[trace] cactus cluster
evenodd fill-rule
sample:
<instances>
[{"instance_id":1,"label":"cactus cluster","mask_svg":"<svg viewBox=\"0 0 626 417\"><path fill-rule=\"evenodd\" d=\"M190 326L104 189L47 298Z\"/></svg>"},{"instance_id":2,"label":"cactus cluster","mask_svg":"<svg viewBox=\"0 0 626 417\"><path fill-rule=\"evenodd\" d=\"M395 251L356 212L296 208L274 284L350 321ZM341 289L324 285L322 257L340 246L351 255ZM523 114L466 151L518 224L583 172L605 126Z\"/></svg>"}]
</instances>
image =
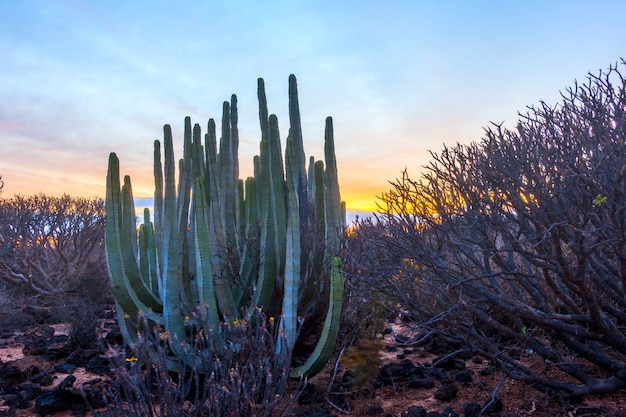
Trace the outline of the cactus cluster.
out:
<instances>
[{"instance_id":1,"label":"cactus cluster","mask_svg":"<svg viewBox=\"0 0 626 417\"><path fill-rule=\"evenodd\" d=\"M268 113L263 79L258 80L259 113L261 132L260 154L254 157L254 176L239 180L237 109L236 95L223 104L221 135L218 142L215 122L211 118L203 142L199 124L192 127L190 117L185 118L183 158L175 162L171 127L164 125L163 160L160 141L154 142L154 165L155 187L153 220L147 208L137 233L131 182L127 175L120 181L119 161L115 153L110 153L107 178L106 210L107 214L106 241L107 262L122 333L130 345L137 341L140 316L163 329L173 354L191 363L193 358L184 358L185 347L194 331L213 331L226 323L243 322L249 318L251 309L259 309L269 318L278 320L277 349L289 361L299 338L319 318L319 325L310 328L322 332L310 356L291 371L292 376L311 375L321 370L332 352L338 331L343 289L339 255L340 238L345 228L345 207L340 199L331 117L326 119L324 161L316 161L311 156L307 170L302 138L296 79L292 74L289 78L289 107L290 127L283 161L277 117ZM189 317L197 318L203 329L190 329Z\"/></svg>"}]
</instances>

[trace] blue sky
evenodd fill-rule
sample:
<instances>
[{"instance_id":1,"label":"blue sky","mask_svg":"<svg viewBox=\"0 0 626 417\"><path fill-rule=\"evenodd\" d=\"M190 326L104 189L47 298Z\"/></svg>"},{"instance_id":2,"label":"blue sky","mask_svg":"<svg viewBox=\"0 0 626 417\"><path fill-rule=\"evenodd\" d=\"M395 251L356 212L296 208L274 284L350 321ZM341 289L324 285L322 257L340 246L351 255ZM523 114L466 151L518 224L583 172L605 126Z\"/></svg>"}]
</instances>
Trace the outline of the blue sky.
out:
<instances>
[{"instance_id":1,"label":"blue sky","mask_svg":"<svg viewBox=\"0 0 626 417\"><path fill-rule=\"evenodd\" d=\"M428 150L440 151L442 145L479 140L491 120L513 128L519 111L542 100L556 104L560 91L624 57L626 2L620 1L391 1L156 1L0 0L0 143L0 173L6 183L2 196L37 193L104 196L108 152L117 152L123 173L131 175L136 198L153 195L152 148L154 139L161 139L163 123L170 123L180 143L185 115L205 128L209 118L221 119L221 105L233 93L238 95L241 175L249 176L260 139L256 95L257 77L265 78L270 112L278 115L283 139L287 131L287 80L290 73L297 75L306 154L322 158L324 118L333 115L341 192L350 209L371 211L376 198L405 167L416 178L429 159Z\"/></svg>"}]
</instances>

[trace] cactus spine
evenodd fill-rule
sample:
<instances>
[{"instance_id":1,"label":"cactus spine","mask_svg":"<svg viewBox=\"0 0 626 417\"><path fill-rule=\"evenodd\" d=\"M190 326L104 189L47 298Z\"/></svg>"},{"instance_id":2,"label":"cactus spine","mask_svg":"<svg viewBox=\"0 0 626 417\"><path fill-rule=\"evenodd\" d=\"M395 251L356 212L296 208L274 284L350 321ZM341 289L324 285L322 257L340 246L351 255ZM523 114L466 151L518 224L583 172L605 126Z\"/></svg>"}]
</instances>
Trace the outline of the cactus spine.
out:
<instances>
[{"instance_id":1,"label":"cactus spine","mask_svg":"<svg viewBox=\"0 0 626 417\"><path fill-rule=\"evenodd\" d=\"M163 159L159 140L154 142L154 221L147 210L137 236L131 184L128 176L120 186L119 160L113 152L109 157L106 204L107 214L106 246L108 267L122 331L127 342L132 344L137 336L137 323L140 312L154 325L162 326L168 335L172 353L191 363L180 348L187 338L186 315L199 314L204 325L212 328L223 322L246 317L250 308L260 308L270 317L279 318L284 342L278 341L279 353L289 361L300 332L311 322L310 331L318 318L325 317L318 344L309 358L291 372L291 376L310 375L320 371L332 352L338 331L343 287L339 258L340 237L345 224L345 215L340 198L334 149L332 119L327 117L325 139L325 163L311 158L307 170L300 121L296 79L292 74L289 78L289 115L291 124L286 142L284 166L277 117L268 113L263 79L258 80L259 119L261 130L260 154L254 158L254 176L243 180L239 179L238 152L237 99L234 94L223 106L221 137L217 141L215 121L210 119L203 144L199 125L192 126L189 118L185 119L183 157L178 163L178 184L176 180L172 133L168 125L164 126Z\"/></svg>"}]
</instances>

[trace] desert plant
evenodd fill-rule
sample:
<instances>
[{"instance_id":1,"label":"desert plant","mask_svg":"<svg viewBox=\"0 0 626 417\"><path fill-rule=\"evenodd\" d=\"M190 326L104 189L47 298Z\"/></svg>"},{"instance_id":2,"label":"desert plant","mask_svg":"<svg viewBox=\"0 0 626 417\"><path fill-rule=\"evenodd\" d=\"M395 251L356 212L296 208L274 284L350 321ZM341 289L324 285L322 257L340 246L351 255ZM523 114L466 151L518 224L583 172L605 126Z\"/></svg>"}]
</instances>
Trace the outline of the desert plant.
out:
<instances>
[{"instance_id":1,"label":"desert plant","mask_svg":"<svg viewBox=\"0 0 626 417\"><path fill-rule=\"evenodd\" d=\"M104 233L105 229L104 200L66 196L56 197L40 194L32 196L17 195L9 199L0 199L0 282L13 289L18 289L28 294L57 295L74 291L80 278L88 274L103 273L104 257ZM94 279L100 281L106 278L104 274Z\"/></svg>"},{"instance_id":2,"label":"desert plant","mask_svg":"<svg viewBox=\"0 0 626 417\"><path fill-rule=\"evenodd\" d=\"M126 176L121 186L117 156L113 152L109 158L106 205L107 217L106 247L109 272L123 334L130 345L137 342L137 319L142 313L152 325L163 324L173 354L183 358L189 366L203 369L201 358L188 357L184 345L194 333L240 320L249 321L251 312L260 307L268 318L275 317L285 339L277 338L277 349L288 363L295 348L298 335L308 323L315 324L319 317L325 317L318 343L306 361L292 371L292 376L315 374L322 368L331 354L338 331L343 285L339 262L339 242L345 223L345 210L340 201L331 117L326 120L325 147L325 163L315 160L306 171L299 115L296 80L292 74L289 79L289 110L291 126L287 142L284 167L281 153L277 117L268 113L263 80L258 79L258 90L261 137L260 155L254 158L254 177L238 180L238 154L237 101L235 94L223 106L222 126L218 149L215 122L210 119L203 146L200 126L196 124L192 130L190 118L185 119L184 154L179 163L180 171L176 185L172 134L168 124L164 129L164 162L161 161L161 142L155 141L154 151L155 193L153 222L147 209L137 235L130 177ZM320 230L323 250L305 250L320 247L307 242ZM201 329L191 328L189 317L200 317Z\"/></svg>"},{"instance_id":3,"label":"desert plant","mask_svg":"<svg viewBox=\"0 0 626 417\"><path fill-rule=\"evenodd\" d=\"M437 332L459 349L481 354L500 366L510 377L527 381L541 389L569 396L616 391L626 386L626 140L626 82L617 65L588 78L588 82L567 90L560 105L532 107L522 116L515 131L496 125L486 130L486 137L480 142L446 148L433 157L420 180L414 180L405 172L381 198L381 213L376 221L363 222L357 230L361 240L354 242L353 262L360 264L361 284L375 287L400 301L416 320L423 336Z\"/></svg>"},{"instance_id":4,"label":"desert plant","mask_svg":"<svg viewBox=\"0 0 626 417\"><path fill-rule=\"evenodd\" d=\"M162 333L163 328L153 328L144 317L140 317L141 338L128 350L110 349L108 353L115 375L106 395L110 405L104 415L111 416L152 416L156 415L221 416L271 416L280 404L284 414L296 399L301 387L295 382L291 401L281 402L282 395L289 383L289 368L277 352L276 342L279 331L274 320L267 321L264 314L257 310L251 313L251 320L246 322L222 323L209 331L196 335L192 342L184 346L187 356L202 357L205 362L206 372L186 366L184 360L177 360L174 369L178 372L166 372L173 367L169 346ZM198 327L205 327L197 315L193 320ZM215 345L220 345L219 355L211 351ZM222 345L225 338L230 341L227 345Z\"/></svg>"}]
</instances>

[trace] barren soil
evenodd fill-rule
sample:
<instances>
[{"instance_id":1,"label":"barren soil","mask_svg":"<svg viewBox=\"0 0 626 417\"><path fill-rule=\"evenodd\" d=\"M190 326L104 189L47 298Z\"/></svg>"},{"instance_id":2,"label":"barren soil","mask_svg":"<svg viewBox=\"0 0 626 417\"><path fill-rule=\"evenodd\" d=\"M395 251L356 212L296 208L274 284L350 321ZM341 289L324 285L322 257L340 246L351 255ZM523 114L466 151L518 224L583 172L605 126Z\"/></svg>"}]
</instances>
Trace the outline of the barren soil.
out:
<instances>
[{"instance_id":1,"label":"barren soil","mask_svg":"<svg viewBox=\"0 0 626 417\"><path fill-rule=\"evenodd\" d=\"M356 369L353 361L342 360L339 364L331 364L322 372L310 380L309 384L299 396L298 401L285 412L286 416L310 417L337 416L392 416L396 417L476 416L481 415L500 416L561 416L574 417L591 416L626 417L626 392L586 397L574 404L561 402L549 397L521 382L507 378L484 359L475 357L444 360L433 366L445 353L433 353L433 349L399 343L407 329L401 322L391 323L380 347L378 358ZM72 326L66 323L39 324L27 323L20 327L9 330L0 327L0 416L29 416L46 415L37 412L46 409L37 398L52 390L66 389L75 394L76 405L67 410L53 411L47 414L57 417L65 416L98 415L80 404L80 393L102 390L110 377L99 367L106 356L103 349L95 353L72 346L69 339ZM101 338L115 333L116 322L109 308L98 317ZM525 359L533 366L543 366L539 358L529 356ZM354 356L355 352L343 352L342 357ZM37 340L46 341L46 346L36 345ZM110 335L101 346L115 339ZM293 390L287 396L296 394Z\"/></svg>"}]
</instances>

